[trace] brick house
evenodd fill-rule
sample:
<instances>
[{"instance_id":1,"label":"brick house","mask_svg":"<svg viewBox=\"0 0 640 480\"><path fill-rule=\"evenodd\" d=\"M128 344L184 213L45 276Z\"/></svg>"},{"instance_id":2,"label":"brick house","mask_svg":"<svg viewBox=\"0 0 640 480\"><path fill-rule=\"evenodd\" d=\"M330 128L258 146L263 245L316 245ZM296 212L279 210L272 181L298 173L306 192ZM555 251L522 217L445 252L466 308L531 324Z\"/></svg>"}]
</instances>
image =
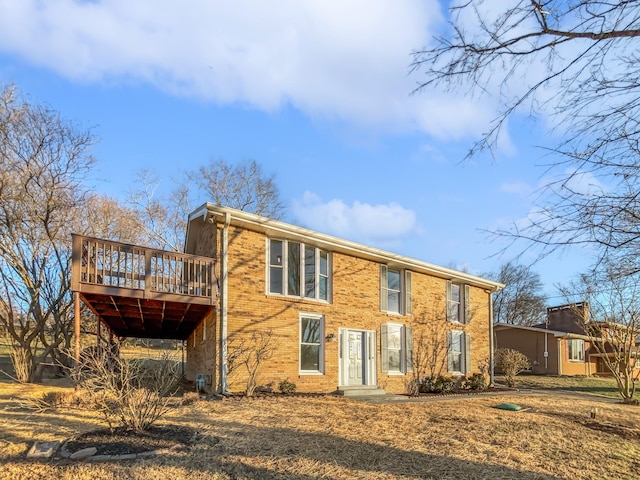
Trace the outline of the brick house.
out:
<instances>
[{"instance_id":1,"label":"brick house","mask_svg":"<svg viewBox=\"0 0 640 480\"><path fill-rule=\"evenodd\" d=\"M499 283L249 213L208 203L190 214L185 244L185 253L214 258L216 262L217 293L214 307L187 337L187 378L193 380L201 373L210 390L238 392L244 389L248 377L245 368L233 366L234 348L268 332L275 341L273 355L261 364L256 382L276 388L283 379L295 383L299 392L348 392L368 390L401 393L407 380L412 379L417 351L435 343L445 346L439 354L443 374L458 376L470 375L489 365L492 348L492 293L503 287Z\"/></svg>"},{"instance_id":2,"label":"brick house","mask_svg":"<svg viewBox=\"0 0 640 480\"><path fill-rule=\"evenodd\" d=\"M616 339L621 337L615 333L625 332L623 326L610 323L591 321L588 302L581 302L547 308L547 320L543 323L531 326L523 326L498 323L494 326L495 348L511 348L519 351L527 356L531 364L531 372L535 374L564 375L607 375L611 373L603 359L604 355L612 355L611 344L607 338ZM636 347L633 354L636 369L640 368L640 363L635 360ZM588 326L596 329L590 333L584 330ZM601 346L599 350L593 342L598 340ZM629 341L636 341L633 337Z\"/></svg>"}]
</instances>

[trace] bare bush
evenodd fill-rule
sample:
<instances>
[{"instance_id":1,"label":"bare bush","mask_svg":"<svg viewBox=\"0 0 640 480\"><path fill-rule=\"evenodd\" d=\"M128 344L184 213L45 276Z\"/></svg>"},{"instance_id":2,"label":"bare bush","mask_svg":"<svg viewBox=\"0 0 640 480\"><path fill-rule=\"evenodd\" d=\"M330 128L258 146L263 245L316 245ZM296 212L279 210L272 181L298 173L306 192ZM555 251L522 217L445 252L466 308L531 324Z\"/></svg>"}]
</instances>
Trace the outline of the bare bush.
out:
<instances>
[{"instance_id":1,"label":"bare bush","mask_svg":"<svg viewBox=\"0 0 640 480\"><path fill-rule=\"evenodd\" d=\"M82 404L82 399L75 391L62 391L56 390L43 393L40 396L28 398L21 402L21 406L26 409L33 410L40 413L57 410L61 408L68 407L78 406Z\"/></svg>"},{"instance_id":2,"label":"bare bush","mask_svg":"<svg viewBox=\"0 0 640 480\"><path fill-rule=\"evenodd\" d=\"M254 331L249 338L233 339L229 342L228 371L229 375L242 365L246 368L247 376L245 391L245 396L253 396L256 390L259 371L264 362L272 357L276 348L276 339L271 329L264 331Z\"/></svg>"},{"instance_id":3,"label":"bare bush","mask_svg":"<svg viewBox=\"0 0 640 480\"><path fill-rule=\"evenodd\" d=\"M171 409L170 396L176 392L181 376L178 362L172 360L168 354L164 354L157 360L126 360L103 349L98 349L83 356L84 361L71 371L71 377L79 388L86 392L92 402L100 412L111 430L119 426L138 431L146 430Z\"/></svg>"},{"instance_id":4,"label":"bare bush","mask_svg":"<svg viewBox=\"0 0 640 480\"><path fill-rule=\"evenodd\" d=\"M495 350L495 365L505 376L505 381L508 387L514 387L514 380L515 376L524 370L530 368L530 363L527 357L517 350L505 348L500 348Z\"/></svg>"}]
</instances>

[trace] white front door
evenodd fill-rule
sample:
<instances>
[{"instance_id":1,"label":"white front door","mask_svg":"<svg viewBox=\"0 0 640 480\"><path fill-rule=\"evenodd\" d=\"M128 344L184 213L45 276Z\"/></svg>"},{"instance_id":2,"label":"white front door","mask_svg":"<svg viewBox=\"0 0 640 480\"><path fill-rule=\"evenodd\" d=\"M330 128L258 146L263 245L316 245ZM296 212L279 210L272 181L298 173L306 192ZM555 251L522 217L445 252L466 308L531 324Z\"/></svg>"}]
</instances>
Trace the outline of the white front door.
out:
<instances>
[{"instance_id":1,"label":"white front door","mask_svg":"<svg viewBox=\"0 0 640 480\"><path fill-rule=\"evenodd\" d=\"M363 336L363 332L359 331L348 331L347 336L347 354L346 365L348 369L347 376L347 385L363 385L364 373L364 364L363 360L364 356L363 351L363 344L362 340Z\"/></svg>"},{"instance_id":2,"label":"white front door","mask_svg":"<svg viewBox=\"0 0 640 480\"><path fill-rule=\"evenodd\" d=\"M375 344L375 332L369 331L345 329L340 329L340 366L341 372L340 377L342 386L375 385Z\"/></svg>"}]
</instances>

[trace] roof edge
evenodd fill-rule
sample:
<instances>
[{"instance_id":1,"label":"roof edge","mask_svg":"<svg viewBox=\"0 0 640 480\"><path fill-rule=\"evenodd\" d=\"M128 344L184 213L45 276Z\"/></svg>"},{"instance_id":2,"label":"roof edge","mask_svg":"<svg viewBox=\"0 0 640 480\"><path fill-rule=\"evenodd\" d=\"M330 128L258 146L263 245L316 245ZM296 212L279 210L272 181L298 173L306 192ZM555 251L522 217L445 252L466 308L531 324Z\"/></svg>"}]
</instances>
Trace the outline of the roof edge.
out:
<instances>
[{"instance_id":1,"label":"roof edge","mask_svg":"<svg viewBox=\"0 0 640 480\"><path fill-rule=\"evenodd\" d=\"M278 220L271 219L255 214L207 202L196 209L189 216L189 222L196 218L204 215L205 219L211 216L224 216L229 213L231 217L231 225L251 227L266 233L278 233L296 238L302 241L311 239L321 245L328 247L332 250L389 263L397 264L408 269L431 274L438 277L471 284L495 292L505 288L504 284L416 259L326 234Z\"/></svg>"}]
</instances>

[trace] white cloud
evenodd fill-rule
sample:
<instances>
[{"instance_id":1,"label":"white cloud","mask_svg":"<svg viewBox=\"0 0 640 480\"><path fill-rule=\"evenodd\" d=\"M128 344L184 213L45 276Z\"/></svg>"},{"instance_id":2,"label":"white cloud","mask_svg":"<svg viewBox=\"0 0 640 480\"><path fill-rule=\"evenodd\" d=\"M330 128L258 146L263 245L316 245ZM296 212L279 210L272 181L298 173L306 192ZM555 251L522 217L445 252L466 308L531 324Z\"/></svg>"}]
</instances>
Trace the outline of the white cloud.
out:
<instances>
[{"instance_id":1,"label":"white cloud","mask_svg":"<svg viewBox=\"0 0 640 480\"><path fill-rule=\"evenodd\" d=\"M420 233L415 212L405 208L394 202L384 205L373 205L356 201L350 206L340 199L334 199L324 203L318 195L306 191L302 199L293 203L291 210L298 223L314 230L377 247L386 248L396 247L400 244L402 239Z\"/></svg>"},{"instance_id":2,"label":"white cloud","mask_svg":"<svg viewBox=\"0 0 640 480\"><path fill-rule=\"evenodd\" d=\"M239 104L271 112L289 104L308 115L398 132L417 131L427 132L441 138L467 138L483 132L492 110L480 101L426 91L418 95L409 95L419 80L419 74L409 75L410 52L429 43L444 21L438 0L407 0L396 2L381 0L353 0L349 2L327 2L323 0L282 0L275 3L256 0L192 0L180 2L165 0L58 0L54 2L0 0L0 50L79 82L140 82L150 84L168 93L200 99L222 105Z\"/></svg>"}]
</instances>

